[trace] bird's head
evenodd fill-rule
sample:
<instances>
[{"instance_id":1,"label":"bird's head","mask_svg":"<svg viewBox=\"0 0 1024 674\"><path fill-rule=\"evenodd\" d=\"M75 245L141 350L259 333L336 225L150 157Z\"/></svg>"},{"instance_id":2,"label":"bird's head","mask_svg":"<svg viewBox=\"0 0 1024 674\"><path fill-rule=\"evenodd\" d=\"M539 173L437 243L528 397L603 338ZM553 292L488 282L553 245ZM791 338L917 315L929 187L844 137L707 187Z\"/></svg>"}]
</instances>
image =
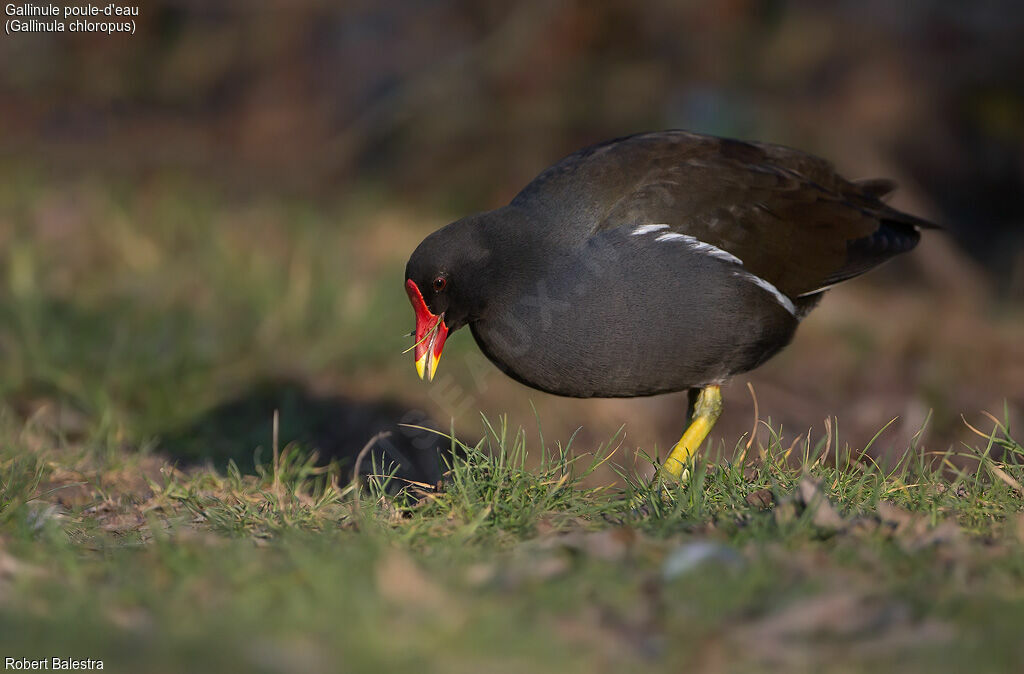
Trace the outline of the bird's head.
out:
<instances>
[{"instance_id":1,"label":"bird's head","mask_svg":"<svg viewBox=\"0 0 1024 674\"><path fill-rule=\"evenodd\" d=\"M483 242L480 223L474 218L468 218L453 223L431 234L414 251L406 266L405 288L414 309L416 322L415 331L414 355L417 371L421 378L433 379L448 334L478 317L483 308L484 287L486 283L486 262L490 256Z\"/></svg>"}]
</instances>

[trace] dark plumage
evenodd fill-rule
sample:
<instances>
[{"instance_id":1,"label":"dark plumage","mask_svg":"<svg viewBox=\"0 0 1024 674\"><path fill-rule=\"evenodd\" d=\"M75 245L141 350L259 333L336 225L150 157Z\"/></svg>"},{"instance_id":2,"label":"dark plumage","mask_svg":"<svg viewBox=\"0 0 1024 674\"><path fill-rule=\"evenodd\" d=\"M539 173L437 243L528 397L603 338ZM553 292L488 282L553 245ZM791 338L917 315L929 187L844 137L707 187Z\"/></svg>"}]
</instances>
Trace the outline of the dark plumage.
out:
<instances>
[{"instance_id":1,"label":"dark plumage","mask_svg":"<svg viewBox=\"0 0 1024 674\"><path fill-rule=\"evenodd\" d=\"M406 288L417 315L415 357L420 376L433 377L448 332L468 324L481 350L504 372L526 385L560 395L579 397L634 397L690 389L693 421L665 460L662 472L676 479L687 476L686 463L703 442L722 410L719 385L731 376L755 368L783 348L828 287L858 275L917 245L920 228L934 225L886 206L880 199L895 187L885 179L854 183L839 176L827 161L789 148L670 131L632 136L583 149L545 170L503 208L461 219L428 236L413 253L406 268Z\"/></svg>"},{"instance_id":2,"label":"dark plumage","mask_svg":"<svg viewBox=\"0 0 1024 674\"><path fill-rule=\"evenodd\" d=\"M917 245L919 228L933 225L885 205L879 199L894 188L888 181L851 182L839 176L828 161L785 147L669 131L617 139L581 150L542 172L505 207L459 220L426 237L407 263L406 278L422 293L425 322L442 315L445 333L468 324L480 348L502 370L524 384L556 394L579 397L625 397L649 395L715 384L760 365L789 342L800 320L813 308L826 287L860 274ZM438 357L444 341L427 337L416 353L419 362L427 350ZM431 326L421 325L417 337L422 339ZM432 376L436 362L425 367Z\"/></svg>"}]
</instances>

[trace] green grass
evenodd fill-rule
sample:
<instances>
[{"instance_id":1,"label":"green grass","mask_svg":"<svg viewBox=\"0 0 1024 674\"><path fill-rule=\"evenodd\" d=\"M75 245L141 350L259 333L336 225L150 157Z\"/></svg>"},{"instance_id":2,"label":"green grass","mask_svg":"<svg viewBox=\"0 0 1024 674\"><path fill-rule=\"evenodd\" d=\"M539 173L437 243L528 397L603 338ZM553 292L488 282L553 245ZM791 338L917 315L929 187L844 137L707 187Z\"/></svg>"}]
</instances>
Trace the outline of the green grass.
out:
<instances>
[{"instance_id":1,"label":"green grass","mask_svg":"<svg viewBox=\"0 0 1024 674\"><path fill-rule=\"evenodd\" d=\"M502 424L485 424L485 438L452 458L447 486L440 491L411 489L390 497L385 474L361 484L340 484L335 466L315 467L308 454L293 445L252 474L170 468L143 484L126 484L124 476L153 467L157 457L134 454L98 458L66 447L22 452L16 441L32 429L8 428L0 498L0 653L28 658L60 654L99 658L113 671L215 671L243 667L259 671L375 671L401 665L431 671L604 671L724 667L737 672L797 668L859 672L900 658L903 671L957 670L1002 671L1024 656L1017 627L1024 616L1024 521L1018 484L1024 480L1024 449L1001 427L975 452L980 468L956 471L944 457L905 460L889 468L824 454L824 444L787 451L773 443L755 461L692 465L690 481L679 486L633 479L623 488L584 487L589 472L614 456L540 447L530 462L523 435ZM60 505L60 495L83 476L92 497L76 506ZM680 562L702 545L706 562ZM998 462L989 454L996 445L1006 450Z\"/></svg>"},{"instance_id":2,"label":"green grass","mask_svg":"<svg viewBox=\"0 0 1024 674\"><path fill-rule=\"evenodd\" d=\"M399 279L408 243L433 225L379 216L386 204L347 202L317 207L271 198L234 201L208 189L166 176L117 184L50 180L19 167L0 169L0 658L102 657L107 671L381 671L399 667L421 671L865 671L899 664L901 671L1013 671L1024 658L1019 626L1024 623L1024 451L1003 419L993 420L970 445L941 454L915 447L892 466L873 463L829 433L822 440L783 441L778 427L742 461L695 462L685 485L651 483L618 434L600 447L493 418L461 431L483 440L456 447L442 490L406 485L378 465L366 484L348 484L344 465L320 462L311 444L291 441L305 427L337 413L337 406L305 393L321 389L362 399L416 400L408 359L398 357L410 317ZM281 451L276 459L260 416L269 381L299 382L283 410ZM259 403L226 418L205 416L219 403L246 392ZM469 341L452 341L451 370L469 370L456 359ZM214 445L232 435L229 451Z\"/></svg>"}]
</instances>

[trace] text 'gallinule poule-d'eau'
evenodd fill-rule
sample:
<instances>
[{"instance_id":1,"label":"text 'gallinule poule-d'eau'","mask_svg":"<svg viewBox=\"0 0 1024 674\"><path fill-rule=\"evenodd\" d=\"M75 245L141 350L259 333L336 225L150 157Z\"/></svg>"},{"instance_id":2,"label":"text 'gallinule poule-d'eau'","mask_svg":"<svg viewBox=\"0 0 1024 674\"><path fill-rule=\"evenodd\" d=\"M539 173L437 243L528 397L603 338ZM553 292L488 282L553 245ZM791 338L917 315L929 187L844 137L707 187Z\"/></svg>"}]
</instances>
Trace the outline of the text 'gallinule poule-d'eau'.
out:
<instances>
[{"instance_id":1,"label":"text 'gallinule poule-d'eau'","mask_svg":"<svg viewBox=\"0 0 1024 674\"><path fill-rule=\"evenodd\" d=\"M571 397L631 397L690 390L691 423L662 466L664 473L679 477L689 456L700 446L721 412L720 384L733 375L754 369L784 347L827 289L914 248L928 222L893 209L880 201L895 185L885 180L848 182L824 159L782 146L668 131L629 136L582 149L543 171L505 207L461 219L431 234L416 248L407 265L405 286L416 313L415 360L420 377L433 378L448 333L467 324L484 355L515 380L544 391Z\"/></svg>"}]
</instances>

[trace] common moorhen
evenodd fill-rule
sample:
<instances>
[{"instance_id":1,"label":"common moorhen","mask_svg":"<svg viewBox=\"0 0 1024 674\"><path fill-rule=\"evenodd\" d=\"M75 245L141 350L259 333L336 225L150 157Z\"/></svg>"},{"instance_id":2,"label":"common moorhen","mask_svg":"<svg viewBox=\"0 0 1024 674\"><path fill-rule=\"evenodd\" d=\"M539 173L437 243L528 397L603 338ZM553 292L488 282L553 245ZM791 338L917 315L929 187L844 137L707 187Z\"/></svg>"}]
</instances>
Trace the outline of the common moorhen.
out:
<instances>
[{"instance_id":1,"label":"common moorhen","mask_svg":"<svg viewBox=\"0 0 1024 674\"><path fill-rule=\"evenodd\" d=\"M483 353L509 376L536 389L571 397L636 397L689 389L692 421L667 458L662 470L678 478L688 457L700 446L721 412L720 385L731 376L757 367L789 343L798 325L830 286L861 274L918 244L921 229L935 225L891 208L880 200L895 187L887 180L849 181L838 175L826 160L786 147L667 130L616 139L580 150L546 169L504 207L460 219L426 237L407 263L405 287L416 313L415 360L419 375L433 379L448 333L467 324Z\"/></svg>"}]
</instances>

